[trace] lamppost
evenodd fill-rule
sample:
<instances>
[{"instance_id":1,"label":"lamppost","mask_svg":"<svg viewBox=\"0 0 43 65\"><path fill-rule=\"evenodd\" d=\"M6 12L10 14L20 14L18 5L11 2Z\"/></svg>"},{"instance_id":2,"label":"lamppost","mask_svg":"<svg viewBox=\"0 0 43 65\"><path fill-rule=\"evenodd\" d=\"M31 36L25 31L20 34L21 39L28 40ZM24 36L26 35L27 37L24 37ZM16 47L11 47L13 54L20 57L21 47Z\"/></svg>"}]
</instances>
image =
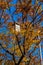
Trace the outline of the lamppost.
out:
<instances>
[{"instance_id":1,"label":"lamppost","mask_svg":"<svg viewBox=\"0 0 43 65\"><path fill-rule=\"evenodd\" d=\"M41 65L43 65L42 53L41 48L41 44L39 44L40 52L41 61Z\"/></svg>"}]
</instances>

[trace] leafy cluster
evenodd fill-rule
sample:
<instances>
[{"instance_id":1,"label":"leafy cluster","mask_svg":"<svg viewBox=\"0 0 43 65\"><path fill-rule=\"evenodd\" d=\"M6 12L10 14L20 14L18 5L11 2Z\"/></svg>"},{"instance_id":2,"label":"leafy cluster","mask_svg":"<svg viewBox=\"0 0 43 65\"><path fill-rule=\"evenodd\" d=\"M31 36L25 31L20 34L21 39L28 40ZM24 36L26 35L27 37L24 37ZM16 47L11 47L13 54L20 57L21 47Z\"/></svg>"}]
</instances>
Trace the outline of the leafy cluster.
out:
<instances>
[{"instance_id":1,"label":"leafy cluster","mask_svg":"<svg viewBox=\"0 0 43 65\"><path fill-rule=\"evenodd\" d=\"M35 4L33 6L32 1L33 0L18 0L17 4L12 5L17 8L16 9L12 14L12 15L10 14L11 15L7 14L6 13L5 11L7 10L4 11L4 8L3 8L5 5L5 10L6 8L5 4L6 2L4 4L3 2L3 7L2 5L1 7L2 3L0 5L1 9L2 8L1 12L2 10L2 15L0 12L0 16L3 20L4 18L4 20L3 24L1 21L0 26L0 31L1 29L1 28L5 28L6 30L5 32L5 29L3 34L3 32L1 33L0 34L0 65L4 65L2 64L7 65L41 65L40 54L39 45L40 43L43 39L43 28L40 23L43 21L43 11L41 7L41 3L43 3L43 1L41 0L35 0ZM18 17L18 21L16 21L13 19L13 14L19 14L17 13L22 13L22 16L20 17ZM20 31L17 31L15 26L18 25L20 26ZM35 53L37 54L35 55L34 53L37 49L39 51ZM12 21L8 22L9 19L12 19ZM10 3L10 0L6 0L9 1ZM2 2L1 0L0 3L1 2ZM10 9L9 10L10 12Z\"/></svg>"}]
</instances>

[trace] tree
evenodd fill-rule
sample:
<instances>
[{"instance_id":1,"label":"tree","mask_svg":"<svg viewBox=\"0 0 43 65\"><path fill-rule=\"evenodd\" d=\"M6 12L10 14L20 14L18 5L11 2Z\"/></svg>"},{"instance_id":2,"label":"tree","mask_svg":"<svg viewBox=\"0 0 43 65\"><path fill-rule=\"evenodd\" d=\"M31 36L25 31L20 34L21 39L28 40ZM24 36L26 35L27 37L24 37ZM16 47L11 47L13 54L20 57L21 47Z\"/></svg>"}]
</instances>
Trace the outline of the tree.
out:
<instances>
[{"instance_id":1,"label":"tree","mask_svg":"<svg viewBox=\"0 0 43 65\"><path fill-rule=\"evenodd\" d=\"M42 36L43 34L43 27L40 26L40 22L42 22L43 21L42 17L43 13L43 10L41 10L41 3L39 6L38 3L40 2L36 1L34 7L32 4L32 0L29 0L25 1L27 0L20 1L22 0L18 0L18 2L15 6L17 7L16 12L12 13L14 14L17 13L22 12L22 21L21 19L19 20L18 18L18 23L14 22L13 17L11 15L12 21L13 19L13 22L7 22L7 21L10 17L9 15L5 14L5 17L2 13L2 17L6 19L5 20L4 22L1 27L2 27L4 23L5 24L7 25L7 31L4 35L4 33L1 33L0 38L1 42L0 43L0 49L5 52L3 53L0 52L0 57L4 57L0 59L0 63L2 64L3 62L5 65L9 65L7 64L12 65L23 65L21 64L26 65L32 65L32 61L34 65L36 64L39 65L37 63L41 64L40 63L40 57L38 61L37 62L37 58L39 57L35 56L32 55L37 48L39 48L39 43L40 45L41 40L43 40ZM20 31L16 31L15 25L19 25L20 27ZM28 19L28 15L31 16L32 20L31 23ZM31 48L35 48L33 50ZM9 57L10 60L8 60ZM3 13L5 13L4 11ZM39 54L38 56L40 56ZM33 47L32 46L33 44Z\"/></svg>"}]
</instances>

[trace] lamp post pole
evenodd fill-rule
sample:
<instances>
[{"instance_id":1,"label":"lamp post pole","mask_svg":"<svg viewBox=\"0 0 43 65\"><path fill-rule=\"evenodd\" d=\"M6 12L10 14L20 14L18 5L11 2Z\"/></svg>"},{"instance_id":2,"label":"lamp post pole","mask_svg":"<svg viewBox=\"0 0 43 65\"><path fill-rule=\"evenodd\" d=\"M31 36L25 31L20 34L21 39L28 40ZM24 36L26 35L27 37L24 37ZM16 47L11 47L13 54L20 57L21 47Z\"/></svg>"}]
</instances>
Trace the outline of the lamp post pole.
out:
<instances>
[{"instance_id":1,"label":"lamp post pole","mask_svg":"<svg viewBox=\"0 0 43 65\"><path fill-rule=\"evenodd\" d=\"M43 61L42 56L41 45L42 44L39 44L40 52L41 61L41 65L43 65L43 62L42 59Z\"/></svg>"}]
</instances>

